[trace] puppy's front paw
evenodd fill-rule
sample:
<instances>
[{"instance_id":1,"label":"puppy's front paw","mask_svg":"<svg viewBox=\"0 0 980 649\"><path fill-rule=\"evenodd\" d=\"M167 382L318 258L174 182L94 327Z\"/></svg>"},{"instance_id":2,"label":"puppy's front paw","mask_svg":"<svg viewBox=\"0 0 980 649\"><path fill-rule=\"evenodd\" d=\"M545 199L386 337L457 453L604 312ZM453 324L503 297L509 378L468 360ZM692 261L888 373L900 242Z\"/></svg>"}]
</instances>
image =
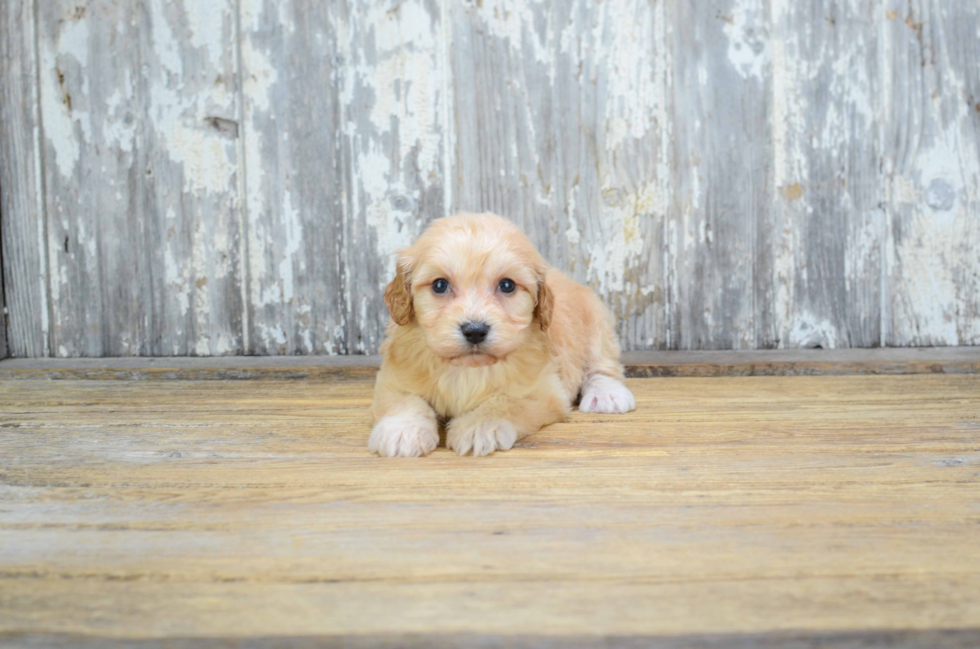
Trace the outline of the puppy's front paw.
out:
<instances>
[{"instance_id":1,"label":"puppy's front paw","mask_svg":"<svg viewBox=\"0 0 980 649\"><path fill-rule=\"evenodd\" d=\"M497 450L508 450L512 448L517 439L517 433L514 427L509 421L501 419L493 420L471 420L464 417L450 422L447 432L447 446L462 456L472 451L474 456L485 456Z\"/></svg>"},{"instance_id":2,"label":"puppy's front paw","mask_svg":"<svg viewBox=\"0 0 980 649\"><path fill-rule=\"evenodd\" d=\"M580 412L618 414L629 412L635 409L635 398L629 389L620 381L604 375L597 375L590 378L583 387L581 400L579 406Z\"/></svg>"},{"instance_id":3,"label":"puppy's front paw","mask_svg":"<svg viewBox=\"0 0 980 649\"><path fill-rule=\"evenodd\" d=\"M434 418L430 419L415 414L399 413L382 418L374 427L369 438L369 450L377 453L383 457L418 457L428 454L436 448L439 440L438 425Z\"/></svg>"}]
</instances>

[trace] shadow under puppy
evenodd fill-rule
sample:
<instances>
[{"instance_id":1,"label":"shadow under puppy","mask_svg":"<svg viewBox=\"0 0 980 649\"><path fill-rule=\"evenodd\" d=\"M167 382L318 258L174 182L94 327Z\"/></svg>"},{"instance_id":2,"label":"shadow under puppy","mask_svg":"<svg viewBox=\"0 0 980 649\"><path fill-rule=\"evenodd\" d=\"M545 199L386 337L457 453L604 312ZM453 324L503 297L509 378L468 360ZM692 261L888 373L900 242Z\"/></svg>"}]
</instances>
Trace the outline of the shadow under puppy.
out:
<instances>
[{"instance_id":1,"label":"shadow under puppy","mask_svg":"<svg viewBox=\"0 0 980 649\"><path fill-rule=\"evenodd\" d=\"M433 451L439 443L439 420L447 420L447 446L461 455L471 452L478 456L511 448L517 440L566 417L579 393L582 412L623 413L635 409L635 398L622 382L623 371L609 313L592 291L547 266L526 236L508 220L489 214L463 214L434 221L413 245L399 253L396 278L386 288L385 300L393 320L381 349L382 359L372 408L375 424L369 439L369 449L383 456L417 457Z\"/></svg>"}]
</instances>

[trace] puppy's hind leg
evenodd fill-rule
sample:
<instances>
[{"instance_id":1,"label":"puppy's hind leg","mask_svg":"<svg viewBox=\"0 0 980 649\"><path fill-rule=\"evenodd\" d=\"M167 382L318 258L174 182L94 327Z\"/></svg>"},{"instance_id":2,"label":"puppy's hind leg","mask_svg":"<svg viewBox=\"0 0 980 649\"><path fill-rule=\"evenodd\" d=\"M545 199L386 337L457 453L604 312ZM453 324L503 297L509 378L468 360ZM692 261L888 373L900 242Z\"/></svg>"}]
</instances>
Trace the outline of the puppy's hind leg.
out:
<instances>
[{"instance_id":1,"label":"puppy's hind leg","mask_svg":"<svg viewBox=\"0 0 980 649\"><path fill-rule=\"evenodd\" d=\"M609 325L600 328L595 354L585 374L585 378L581 387L581 399L579 403L580 412L615 414L627 413L634 410L636 406L634 395L623 383L623 369L619 360L620 349Z\"/></svg>"},{"instance_id":2,"label":"puppy's hind leg","mask_svg":"<svg viewBox=\"0 0 980 649\"><path fill-rule=\"evenodd\" d=\"M589 373L582 387L582 395L579 406L580 412L612 414L620 414L630 412L636 408L635 399L631 391L618 379L603 374Z\"/></svg>"}]
</instances>

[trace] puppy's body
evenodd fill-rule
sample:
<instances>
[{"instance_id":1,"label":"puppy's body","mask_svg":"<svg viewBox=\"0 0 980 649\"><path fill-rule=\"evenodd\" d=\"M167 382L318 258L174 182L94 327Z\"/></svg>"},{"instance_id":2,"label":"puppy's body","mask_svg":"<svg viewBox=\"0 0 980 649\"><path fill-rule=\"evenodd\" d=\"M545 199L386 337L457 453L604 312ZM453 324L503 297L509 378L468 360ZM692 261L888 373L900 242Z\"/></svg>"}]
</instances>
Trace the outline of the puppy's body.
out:
<instances>
[{"instance_id":1,"label":"puppy's body","mask_svg":"<svg viewBox=\"0 0 980 649\"><path fill-rule=\"evenodd\" d=\"M546 265L524 235L512 223L492 215L461 215L434 222L415 244L401 255L398 274L386 292L386 301L394 319L381 350L383 358L372 409L376 423L368 447L384 456L415 456L427 454L438 445L438 420L447 420L447 445L462 454L482 455L511 448L515 441L565 417L581 391L583 411L625 412L634 408L633 397L622 383L622 368L609 314L593 292ZM465 334L465 326L485 328L485 339Z\"/></svg>"}]
</instances>

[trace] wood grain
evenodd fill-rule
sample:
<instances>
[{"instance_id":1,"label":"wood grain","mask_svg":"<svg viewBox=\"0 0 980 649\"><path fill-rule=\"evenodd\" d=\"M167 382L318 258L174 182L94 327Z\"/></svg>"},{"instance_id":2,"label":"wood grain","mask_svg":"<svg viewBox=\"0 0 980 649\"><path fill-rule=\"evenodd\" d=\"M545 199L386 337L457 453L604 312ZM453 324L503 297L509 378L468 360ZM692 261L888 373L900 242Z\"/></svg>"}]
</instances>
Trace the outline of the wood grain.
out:
<instances>
[{"instance_id":1,"label":"wood grain","mask_svg":"<svg viewBox=\"0 0 980 649\"><path fill-rule=\"evenodd\" d=\"M356 3L331 3L329 8L311 9L304 3L247 2L243 6L246 119L246 146L249 164L250 295L254 334L253 353L373 353L382 341L388 317L380 297L394 270L394 253L417 237L426 222L444 215L443 186L444 57L439 47L441 14L430 2L384 2L367 9ZM309 57L311 51L326 51L325 56Z\"/></svg>"},{"instance_id":2,"label":"wood grain","mask_svg":"<svg viewBox=\"0 0 980 649\"><path fill-rule=\"evenodd\" d=\"M241 4L241 45L244 109L244 144L246 165L249 290L247 296L251 328L249 354L347 353L344 276L345 195L350 178L344 166L343 127L340 88L345 82L337 13L341 3L274 2L266 0L244 0Z\"/></svg>"},{"instance_id":3,"label":"wood grain","mask_svg":"<svg viewBox=\"0 0 980 649\"><path fill-rule=\"evenodd\" d=\"M447 13L450 3L421 0L388 0L366 4L353 0L337 4L344 7L344 85L341 94L345 119L344 148L348 173L347 214L344 224L344 337L348 354L376 354L390 320L382 298L385 285L395 276L395 252L410 245L430 221L447 215L446 194L451 172L447 159L450 122L450 98Z\"/></svg>"},{"instance_id":4,"label":"wood grain","mask_svg":"<svg viewBox=\"0 0 980 649\"><path fill-rule=\"evenodd\" d=\"M529 0L333 2L323 6L265 0L97 2L9 0L3 8L0 209L10 354L20 356L376 354L387 321L381 291L392 274L392 255L433 219L461 210L494 210L521 224L549 261L595 289L611 308L625 350L789 349L980 344L980 80L972 72L980 13L974 3L933 0L704 0L622 0L545 3Z\"/></svg>"},{"instance_id":5,"label":"wood grain","mask_svg":"<svg viewBox=\"0 0 980 649\"><path fill-rule=\"evenodd\" d=\"M0 638L49 638L61 633L108 639L226 638L347 637L416 637L415 647L443 636L569 638L738 637L902 637L901 631L972 630L972 635L934 633L935 644L975 638L980 624L980 549L975 542L980 496L980 376L897 376L630 380L639 410L627 416L581 416L531 436L512 451L483 459L459 458L444 449L419 461L384 461L365 452L371 382L179 382L1 381L0 450L7 460L0 472Z\"/></svg>"},{"instance_id":6,"label":"wood grain","mask_svg":"<svg viewBox=\"0 0 980 649\"><path fill-rule=\"evenodd\" d=\"M872 347L881 345L881 290L884 213L881 208L884 192L879 162L880 146L877 117L880 113L879 35L883 19L879 3L869 0L823 0L800 3L789 0L772 1L773 131L774 207L760 223L760 238L765 241L765 250L758 252L756 291L765 307L757 311L757 345L765 347L807 348Z\"/></svg>"},{"instance_id":7,"label":"wood grain","mask_svg":"<svg viewBox=\"0 0 980 649\"><path fill-rule=\"evenodd\" d=\"M705 351L626 352L622 358L627 377L635 378L668 377L801 376L890 375L928 374L980 374L980 347L941 348L902 348L853 350L772 350L741 352ZM373 379L380 363L380 356L331 356L199 357L80 359L11 359L0 362L0 380L22 379L147 380L329 380Z\"/></svg>"},{"instance_id":8,"label":"wood grain","mask_svg":"<svg viewBox=\"0 0 980 649\"><path fill-rule=\"evenodd\" d=\"M33 3L26 0L10 0L0 4L0 256L3 279L9 354L21 357L39 357L49 355L48 339L47 270L44 252L44 222L41 199L38 128L35 28Z\"/></svg>"},{"instance_id":9,"label":"wood grain","mask_svg":"<svg viewBox=\"0 0 980 649\"><path fill-rule=\"evenodd\" d=\"M593 637L558 637L533 634L483 633L452 633L430 634L408 633L293 636L269 636L228 641L229 645L250 649L259 647L367 649L398 647L416 649L448 649L467 646L477 646L489 649L582 649L600 646L606 649L647 649L652 646L663 649L849 649L859 646L880 646L898 649L975 649L980 633L974 629L931 629L923 630L829 632L799 630L770 633L687 634L670 636L628 635ZM0 646L90 649L94 648L127 649L187 649L214 646L215 640L210 638L125 639L86 636L75 634L11 634L7 643L0 639Z\"/></svg>"},{"instance_id":10,"label":"wood grain","mask_svg":"<svg viewBox=\"0 0 980 649\"><path fill-rule=\"evenodd\" d=\"M771 102L772 88L769 12L766 0L715 0L699 3L669 0L667 22L673 27L672 48L673 90L671 120L674 147L672 165L672 196L667 254L670 266L670 347L674 349L744 349L774 347L776 342L757 335L772 294L761 284L758 292L756 278L767 273L765 242L773 185Z\"/></svg>"},{"instance_id":11,"label":"wood grain","mask_svg":"<svg viewBox=\"0 0 980 649\"><path fill-rule=\"evenodd\" d=\"M611 308L626 346L649 349L666 346L663 233L669 194L666 25L663 2L627 1L606 3L544 3L504 2L450 3L453 20L453 65L455 140L452 211L492 211L518 222L550 262L593 287Z\"/></svg>"},{"instance_id":12,"label":"wood grain","mask_svg":"<svg viewBox=\"0 0 980 649\"><path fill-rule=\"evenodd\" d=\"M980 54L980 8L974 3L948 3L931 0L887 0L885 4L884 39L886 51L883 88L886 101L883 160L888 183L887 285L886 345L980 345L980 228L980 81L975 73L975 62Z\"/></svg>"},{"instance_id":13,"label":"wood grain","mask_svg":"<svg viewBox=\"0 0 980 649\"><path fill-rule=\"evenodd\" d=\"M148 0L140 3L100 3L86 5L65 1L44 3L39 7L40 105L44 126L44 171L48 234L46 244L51 270L51 330L53 352L59 356L180 355L241 353L241 305L237 257L238 245L234 17L231 0L202 9L193 3L165 3Z\"/></svg>"},{"instance_id":14,"label":"wood grain","mask_svg":"<svg viewBox=\"0 0 980 649\"><path fill-rule=\"evenodd\" d=\"M7 314L3 274L3 263L2 246L0 246L0 360L6 359L8 356L7 331L7 322L8 318ZM0 221L0 241L2 241L2 221Z\"/></svg>"}]
</instances>

